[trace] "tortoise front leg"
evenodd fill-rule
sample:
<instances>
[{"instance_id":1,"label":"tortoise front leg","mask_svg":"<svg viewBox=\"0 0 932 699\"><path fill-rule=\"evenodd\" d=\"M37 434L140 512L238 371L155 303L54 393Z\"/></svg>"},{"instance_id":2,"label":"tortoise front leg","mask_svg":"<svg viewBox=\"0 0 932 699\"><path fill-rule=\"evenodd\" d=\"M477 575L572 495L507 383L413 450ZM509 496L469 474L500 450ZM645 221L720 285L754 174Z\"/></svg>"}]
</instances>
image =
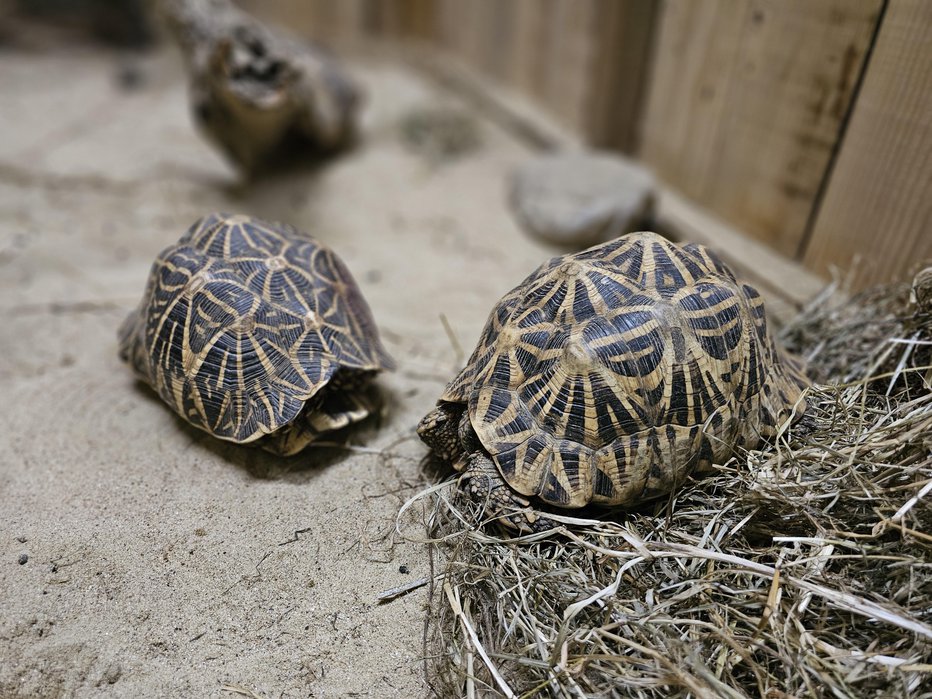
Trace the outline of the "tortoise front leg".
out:
<instances>
[{"instance_id":1,"label":"tortoise front leg","mask_svg":"<svg viewBox=\"0 0 932 699\"><path fill-rule=\"evenodd\" d=\"M492 459L485 452L474 452L467 457L461 467L463 472L461 480L464 484L464 490L470 499L485 506L486 519L490 519L501 523L510 529L517 530L522 533L529 533L547 530L557 526L554 522L541 516L531 508L529 501L508 486Z\"/></svg>"}]
</instances>

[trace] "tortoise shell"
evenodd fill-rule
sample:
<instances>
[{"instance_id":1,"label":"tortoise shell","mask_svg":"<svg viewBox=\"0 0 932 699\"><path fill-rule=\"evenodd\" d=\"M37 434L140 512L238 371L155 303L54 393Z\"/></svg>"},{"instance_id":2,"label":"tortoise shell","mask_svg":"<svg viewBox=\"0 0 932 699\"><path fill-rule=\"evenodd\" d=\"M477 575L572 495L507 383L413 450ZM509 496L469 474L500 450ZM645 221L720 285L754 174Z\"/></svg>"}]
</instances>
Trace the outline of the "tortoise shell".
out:
<instances>
[{"instance_id":1,"label":"tortoise shell","mask_svg":"<svg viewBox=\"0 0 932 699\"><path fill-rule=\"evenodd\" d=\"M120 355L183 419L219 438L240 443L253 442L292 425L297 429L261 444L276 453L294 453L320 432L343 426L368 414L372 406L352 394L362 394L367 380L376 370L392 368L393 362L382 345L368 306L343 262L322 244L286 225L265 222L255 218L218 213L202 217L176 243L163 251L153 264L144 296L137 310L128 317L120 330Z\"/></svg>"},{"instance_id":2,"label":"tortoise shell","mask_svg":"<svg viewBox=\"0 0 932 699\"><path fill-rule=\"evenodd\" d=\"M775 433L790 414L806 409L799 395L808 382L791 360L780 353L768 335L763 299L753 287L740 282L713 252L697 244L678 246L653 233L634 233L582 252L554 258L536 270L497 304L466 367L446 388L440 402L465 404L475 434L511 489L561 507L577 507L592 503L630 505L668 492L698 465L726 459L736 447L752 448Z\"/></svg>"}]
</instances>

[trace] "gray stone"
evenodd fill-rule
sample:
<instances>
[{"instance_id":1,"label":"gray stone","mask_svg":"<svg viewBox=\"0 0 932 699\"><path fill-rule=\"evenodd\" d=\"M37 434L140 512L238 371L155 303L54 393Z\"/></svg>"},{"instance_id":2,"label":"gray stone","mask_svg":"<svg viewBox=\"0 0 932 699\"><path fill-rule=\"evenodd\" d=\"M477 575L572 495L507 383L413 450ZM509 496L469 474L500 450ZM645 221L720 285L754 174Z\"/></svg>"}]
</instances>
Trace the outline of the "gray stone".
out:
<instances>
[{"instance_id":1,"label":"gray stone","mask_svg":"<svg viewBox=\"0 0 932 699\"><path fill-rule=\"evenodd\" d=\"M653 215L655 195L655 180L647 169L630 160L618 155L594 152L566 152L537 157L518 168L511 176L509 198L512 211L522 227L531 235L551 243L570 248L582 248L612 239L626 233L642 229Z\"/></svg>"}]
</instances>

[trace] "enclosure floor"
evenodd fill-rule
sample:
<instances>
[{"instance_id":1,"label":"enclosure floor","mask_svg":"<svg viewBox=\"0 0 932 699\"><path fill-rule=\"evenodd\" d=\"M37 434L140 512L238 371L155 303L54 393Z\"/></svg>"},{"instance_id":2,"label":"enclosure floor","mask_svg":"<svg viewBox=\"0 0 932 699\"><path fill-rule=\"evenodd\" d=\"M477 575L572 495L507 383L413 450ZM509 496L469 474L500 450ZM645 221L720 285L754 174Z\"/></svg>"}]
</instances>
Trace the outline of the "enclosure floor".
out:
<instances>
[{"instance_id":1,"label":"enclosure floor","mask_svg":"<svg viewBox=\"0 0 932 699\"><path fill-rule=\"evenodd\" d=\"M413 438L414 427L462 361L440 320L442 313L468 352L495 300L553 252L523 237L506 212L502 177L528 153L513 137L477 117L482 147L459 159L434 164L403 145L400 124L410 113L456 100L399 66L356 65L367 92L362 143L354 152L315 171L282 175L245 188L221 158L199 138L189 121L183 77L175 57L166 53L143 61L141 86L131 91L118 86L119 59L111 55L75 50L52 55L5 53L0 79L0 494L0 696L226 696L237 692L264 697L419 696L428 692L421 673L425 589L379 606L376 594L429 574L425 548L393 536L397 508L418 486L423 449ZM201 215L214 209L247 213L295 224L334 248L352 268L400 369L381 383L392 396L384 423L357 436L363 451L312 450L288 461L213 440L181 423L151 392L138 384L117 357L116 328L140 298L153 257Z\"/></svg>"}]
</instances>

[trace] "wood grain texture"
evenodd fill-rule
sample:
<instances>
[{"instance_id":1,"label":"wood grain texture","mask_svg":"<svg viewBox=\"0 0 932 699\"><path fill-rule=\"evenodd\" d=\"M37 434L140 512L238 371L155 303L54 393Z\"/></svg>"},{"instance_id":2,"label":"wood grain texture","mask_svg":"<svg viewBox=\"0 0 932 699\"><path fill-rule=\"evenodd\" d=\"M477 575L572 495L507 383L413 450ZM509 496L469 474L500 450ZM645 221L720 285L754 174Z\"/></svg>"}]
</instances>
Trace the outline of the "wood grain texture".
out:
<instances>
[{"instance_id":1,"label":"wood grain texture","mask_svg":"<svg viewBox=\"0 0 932 699\"><path fill-rule=\"evenodd\" d=\"M379 0L375 3L370 0L371 32L393 37L429 39L435 35L436 29L436 13L437 3L433 0Z\"/></svg>"},{"instance_id":2,"label":"wood grain texture","mask_svg":"<svg viewBox=\"0 0 932 699\"><path fill-rule=\"evenodd\" d=\"M805 265L823 275L833 267L853 271L852 284L857 288L892 280L909 280L922 264L932 264L932 3L922 0L891 0L883 20L870 63L804 256Z\"/></svg>"},{"instance_id":3,"label":"wood grain texture","mask_svg":"<svg viewBox=\"0 0 932 699\"><path fill-rule=\"evenodd\" d=\"M658 4L652 0L627 0L623 3L612 0L597 0L594 27L594 53L591 59L590 92L583 130L591 144L598 147L614 149L628 154L636 152L639 143L651 52L651 43L654 38Z\"/></svg>"},{"instance_id":4,"label":"wood grain texture","mask_svg":"<svg viewBox=\"0 0 932 699\"><path fill-rule=\"evenodd\" d=\"M338 46L359 41L364 34L370 31L373 23L372 0L342 0L336 3L329 0L238 0L236 4L246 11L260 19L274 24L329 46Z\"/></svg>"},{"instance_id":5,"label":"wood grain texture","mask_svg":"<svg viewBox=\"0 0 932 699\"><path fill-rule=\"evenodd\" d=\"M595 27L599 18L595 11L595 3L591 0L560 0L554 3L549 18L548 36L551 44L545 57L546 69L538 96L545 107L552 110L559 120L574 130L582 132L585 126L592 88L591 81L595 51Z\"/></svg>"},{"instance_id":6,"label":"wood grain texture","mask_svg":"<svg viewBox=\"0 0 932 699\"><path fill-rule=\"evenodd\" d=\"M542 40L543 36L545 15L538 0L515 0L507 4L513 17L510 25L507 43L510 48L508 64L502 77L506 83L529 96L537 94L539 79L538 75L541 71L541 58L547 44Z\"/></svg>"},{"instance_id":7,"label":"wood grain texture","mask_svg":"<svg viewBox=\"0 0 932 699\"><path fill-rule=\"evenodd\" d=\"M714 145L719 126L723 120L729 75L739 50L740 32L748 12L748 0L725 0L718 2L705 0L695 3L668 3L664 5L659 22L652 75L645 118L641 156L687 196L699 200L708 199L708 186L714 163Z\"/></svg>"},{"instance_id":8,"label":"wood grain texture","mask_svg":"<svg viewBox=\"0 0 932 699\"><path fill-rule=\"evenodd\" d=\"M240 0L241 7L259 17L339 49L362 44L373 38L395 39L416 38L432 43L500 84L519 90L590 144L632 151L638 130L656 3L648 0L417 0Z\"/></svg>"},{"instance_id":9,"label":"wood grain texture","mask_svg":"<svg viewBox=\"0 0 932 699\"><path fill-rule=\"evenodd\" d=\"M845 115L882 5L881 0L701 0L694 2L668 2L663 6L640 155L679 190L786 255L796 254Z\"/></svg>"},{"instance_id":10,"label":"wood grain texture","mask_svg":"<svg viewBox=\"0 0 932 699\"><path fill-rule=\"evenodd\" d=\"M492 79L516 87L552 111L563 122L575 127L579 124L583 107L582 93L587 89L586 72L588 66L586 48L588 21L591 16L592 0L571 3L567 0L522 0L512 3L502 3L495 0L441 0L438 43L441 47L448 48L460 59Z\"/></svg>"},{"instance_id":11,"label":"wood grain texture","mask_svg":"<svg viewBox=\"0 0 932 699\"><path fill-rule=\"evenodd\" d=\"M636 132L649 52L654 3L649 0L514 0L507 2L492 0L437 0L438 47L449 50L466 63L499 83L518 90L535 101L563 125L579 134L588 142L631 150Z\"/></svg>"}]
</instances>

